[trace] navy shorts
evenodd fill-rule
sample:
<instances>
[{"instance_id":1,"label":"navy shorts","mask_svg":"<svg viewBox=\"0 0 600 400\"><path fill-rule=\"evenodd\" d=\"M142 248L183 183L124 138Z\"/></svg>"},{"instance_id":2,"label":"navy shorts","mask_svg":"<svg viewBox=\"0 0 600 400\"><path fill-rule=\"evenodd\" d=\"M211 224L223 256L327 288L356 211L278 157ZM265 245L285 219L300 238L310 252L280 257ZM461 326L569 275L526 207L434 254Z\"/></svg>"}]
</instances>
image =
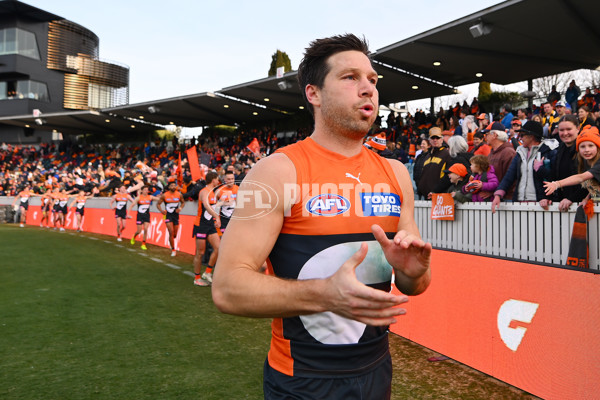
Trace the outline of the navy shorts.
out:
<instances>
[{"instance_id":1,"label":"navy shorts","mask_svg":"<svg viewBox=\"0 0 600 400\"><path fill-rule=\"evenodd\" d=\"M139 213L138 211L137 215L136 224L139 225L140 225L144 223L149 223L150 221L150 214L148 213Z\"/></svg>"},{"instance_id":2,"label":"navy shorts","mask_svg":"<svg viewBox=\"0 0 600 400\"><path fill-rule=\"evenodd\" d=\"M193 234L192 236L197 239L205 239L212 234L216 234L218 232L217 231L214 225L208 225L202 224L200 225L194 225L193 230Z\"/></svg>"},{"instance_id":3,"label":"navy shorts","mask_svg":"<svg viewBox=\"0 0 600 400\"><path fill-rule=\"evenodd\" d=\"M170 222L174 224L172 225L179 225L179 214L175 213L167 213L166 216L165 222Z\"/></svg>"},{"instance_id":4,"label":"navy shorts","mask_svg":"<svg viewBox=\"0 0 600 400\"><path fill-rule=\"evenodd\" d=\"M84 214L84 208L75 208L75 212L81 215L82 217Z\"/></svg>"},{"instance_id":5,"label":"navy shorts","mask_svg":"<svg viewBox=\"0 0 600 400\"><path fill-rule=\"evenodd\" d=\"M300 400L319 399L375 399L379 400L390 399L391 395L392 363L390 355L373 369L363 374L345 377L331 377L311 378L288 376L270 367L267 360L264 365L263 388L265 400L271 400L296 399Z\"/></svg>"},{"instance_id":6,"label":"navy shorts","mask_svg":"<svg viewBox=\"0 0 600 400\"><path fill-rule=\"evenodd\" d=\"M26 210L28 210L28 202L20 202L20 207L22 207Z\"/></svg>"},{"instance_id":7,"label":"navy shorts","mask_svg":"<svg viewBox=\"0 0 600 400\"><path fill-rule=\"evenodd\" d=\"M121 209L115 209L115 217L118 218L126 219L127 217L127 210L125 207Z\"/></svg>"}]
</instances>

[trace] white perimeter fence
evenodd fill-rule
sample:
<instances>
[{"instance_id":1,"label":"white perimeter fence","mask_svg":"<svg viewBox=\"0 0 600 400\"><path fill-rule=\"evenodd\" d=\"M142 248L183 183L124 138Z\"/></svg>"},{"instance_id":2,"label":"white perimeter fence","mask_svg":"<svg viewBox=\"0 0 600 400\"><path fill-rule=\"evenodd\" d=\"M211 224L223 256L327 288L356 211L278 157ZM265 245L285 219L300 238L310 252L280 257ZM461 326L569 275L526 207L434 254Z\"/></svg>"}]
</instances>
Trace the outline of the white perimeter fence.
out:
<instances>
[{"instance_id":1,"label":"white perimeter fence","mask_svg":"<svg viewBox=\"0 0 600 400\"><path fill-rule=\"evenodd\" d=\"M566 212L560 212L556 203L547 210L543 210L537 203L502 203L496 213L491 213L491 203L473 203L455 204L455 221L431 220L431 201L417 200L415 204L415 218L423 239L430 242L436 248L466 252L486 256L494 256L523 261L559 265L566 265L567 256L577 207L573 206ZM590 269L600 271L600 205L595 205L595 214L588 223L589 263Z\"/></svg>"}]
</instances>

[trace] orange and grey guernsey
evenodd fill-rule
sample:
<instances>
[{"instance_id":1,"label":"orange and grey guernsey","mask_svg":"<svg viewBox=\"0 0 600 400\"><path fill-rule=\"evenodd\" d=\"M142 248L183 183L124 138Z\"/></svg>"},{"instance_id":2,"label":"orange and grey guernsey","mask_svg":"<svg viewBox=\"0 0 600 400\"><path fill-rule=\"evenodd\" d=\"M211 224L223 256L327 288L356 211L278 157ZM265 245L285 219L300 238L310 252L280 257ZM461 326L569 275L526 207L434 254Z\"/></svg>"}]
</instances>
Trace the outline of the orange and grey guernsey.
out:
<instances>
[{"instance_id":1,"label":"orange and grey guernsey","mask_svg":"<svg viewBox=\"0 0 600 400\"><path fill-rule=\"evenodd\" d=\"M82 210L84 207L87 200L88 199L84 196L77 196L75 200L76 208Z\"/></svg>"},{"instance_id":2,"label":"orange and grey guernsey","mask_svg":"<svg viewBox=\"0 0 600 400\"><path fill-rule=\"evenodd\" d=\"M320 279L333 275L342 264L358 250L363 241L369 244L368 254L356 271L357 277L364 284L385 291L391 290L392 268L387 262L379 244L375 240L371 231L372 224L379 224L390 238L395 235L399 222L403 197L401 190L391 166L387 160L364 147L357 156L347 157L324 148L309 138L276 151L286 155L296 168L298 200L284 216L283 226L268 260L269 271L283 279ZM280 372L290 376L313 377L342 377L362 374L389 358L387 327L375 327L342 317L331 312L325 312L288 318L275 318L272 323L272 337L268 360L270 366Z\"/></svg>"},{"instance_id":3,"label":"orange and grey guernsey","mask_svg":"<svg viewBox=\"0 0 600 400\"><path fill-rule=\"evenodd\" d=\"M221 217L231 218L235 208L235 203L239 187L234 184L231 188L224 186L221 187L218 192L219 200L230 204L223 204L220 209L220 213Z\"/></svg>"},{"instance_id":4,"label":"orange and grey guernsey","mask_svg":"<svg viewBox=\"0 0 600 400\"><path fill-rule=\"evenodd\" d=\"M117 210L121 210L125 208L128 201L128 196L127 194L123 194L117 193L119 194L116 194L114 199L115 201L115 205Z\"/></svg>"},{"instance_id":5,"label":"orange and grey guernsey","mask_svg":"<svg viewBox=\"0 0 600 400\"><path fill-rule=\"evenodd\" d=\"M207 224L212 223L213 216L206 210L203 203L200 199L202 198L203 193L207 193L208 197L208 201L210 205L216 204L216 197L214 191L209 189L206 187L200 190L200 192L198 196L199 200L198 201L198 209L196 218L194 224L198 226Z\"/></svg>"},{"instance_id":6,"label":"orange and grey guernsey","mask_svg":"<svg viewBox=\"0 0 600 400\"><path fill-rule=\"evenodd\" d=\"M181 200L182 200L182 196L180 192L176 190L175 192L166 191L164 194L164 200L165 204L166 212L170 214L175 213L180 204Z\"/></svg>"},{"instance_id":7,"label":"orange and grey guernsey","mask_svg":"<svg viewBox=\"0 0 600 400\"><path fill-rule=\"evenodd\" d=\"M149 211L152 201L152 196L148 195L140 195L139 199L138 200L138 205L137 212L141 214L147 214Z\"/></svg>"}]
</instances>

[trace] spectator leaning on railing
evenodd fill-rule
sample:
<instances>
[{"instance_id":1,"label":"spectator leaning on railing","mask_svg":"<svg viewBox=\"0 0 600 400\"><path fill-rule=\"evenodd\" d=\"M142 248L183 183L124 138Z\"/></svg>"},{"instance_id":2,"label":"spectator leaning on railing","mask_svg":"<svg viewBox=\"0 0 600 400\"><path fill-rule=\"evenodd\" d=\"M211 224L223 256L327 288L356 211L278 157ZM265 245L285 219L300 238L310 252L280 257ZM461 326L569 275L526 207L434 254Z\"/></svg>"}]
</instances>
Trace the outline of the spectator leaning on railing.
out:
<instances>
[{"instance_id":1,"label":"spectator leaning on railing","mask_svg":"<svg viewBox=\"0 0 600 400\"><path fill-rule=\"evenodd\" d=\"M550 161L550 169L541 167L538 161L537 177L543 181L557 181L568 177L577 173L577 155L576 142L579 132L579 121L577 115L566 115L558 122L558 135L561 140L554 159ZM551 195L545 195L544 199L540 201L541 206L555 202L559 202L559 211L567 211L572 204L580 202L585 198L588 192L580 186L568 186L558 190Z\"/></svg>"},{"instance_id":2,"label":"spectator leaning on railing","mask_svg":"<svg viewBox=\"0 0 600 400\"><path fill-rule=\"evenodd\" d=\"M513 159L506 174L503 178L494 194L494 198L492 202L491 211L495 212L506 192L516 182L514 194L512 200L521 202L526 201L536 202L542 200L544 197L543 181L534 176L534 171L533 164L535 159L540 160L544 158L551 160L554 158L556 146L558 148L558 142L554 140L542 144L543 134L543 127L538 123L534 121L529 121L523 127L520 132L523 143L517 150L517 154Z\"/></svg>"}]
</instances>

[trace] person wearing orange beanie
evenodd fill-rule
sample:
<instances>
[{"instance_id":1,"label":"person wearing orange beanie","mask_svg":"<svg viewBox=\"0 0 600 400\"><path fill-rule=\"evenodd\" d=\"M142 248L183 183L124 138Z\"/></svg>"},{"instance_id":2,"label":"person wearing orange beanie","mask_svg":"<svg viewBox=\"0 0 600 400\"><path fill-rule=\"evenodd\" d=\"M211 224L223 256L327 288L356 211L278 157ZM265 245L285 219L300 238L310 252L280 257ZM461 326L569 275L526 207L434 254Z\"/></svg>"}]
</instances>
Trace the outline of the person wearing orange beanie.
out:
<instances>
[{"instance_id":1,"label":"person wearing orange beanie","mask_svg":"<svg viewBox=\"0 0 600 400\"><path fill-rule=\"evenodd\" d=\"M578 162L579 162L578 173L558 181L548 182L544 183L546 194L551 194L562 187L580 184L589 191L589 195L582 201L582 205L586 205L589 200L596 201L600 201L600 164L598 161L600 158L600 133L597 127L587 125L582 130L576 140Z\"/></svg>"}]
</instances>

